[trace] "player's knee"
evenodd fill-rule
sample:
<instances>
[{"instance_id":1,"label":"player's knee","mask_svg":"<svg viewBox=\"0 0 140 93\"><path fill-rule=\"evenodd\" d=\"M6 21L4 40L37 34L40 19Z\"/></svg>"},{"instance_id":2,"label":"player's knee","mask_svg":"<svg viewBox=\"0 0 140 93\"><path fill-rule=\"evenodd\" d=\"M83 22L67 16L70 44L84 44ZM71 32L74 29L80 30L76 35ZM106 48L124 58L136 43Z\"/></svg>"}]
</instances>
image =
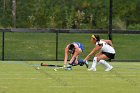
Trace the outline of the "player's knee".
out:
<instances>
[{"instance_id":1,"label":"player's knee","mask_svg":"<svg viewBox=\"0 0 140 93\"><path fill-rule=\"evenodd\" d=\"M100 58L98 54L96 55L95 56L98 63L100 60Z\"/></svg>"},{"instance_id":2,"label":"player's knee","mask_svg":"<svg viewBox=\"0 0 140 93\"><path fill-rule=\"evenodd\" d=\"M96 53L98 54L95 54L95 58L96 57L100 54Z\"/></svg>"},{"instance_id":3,"label":"player's knee","mask_svg":"<svg viewBox=\"0 0 140 93\"><path fill-rule=\"evenodd\" d=\"M99 62L101 60L98 56L97 58L97 62Z\"/></svg>"}]
</instances>

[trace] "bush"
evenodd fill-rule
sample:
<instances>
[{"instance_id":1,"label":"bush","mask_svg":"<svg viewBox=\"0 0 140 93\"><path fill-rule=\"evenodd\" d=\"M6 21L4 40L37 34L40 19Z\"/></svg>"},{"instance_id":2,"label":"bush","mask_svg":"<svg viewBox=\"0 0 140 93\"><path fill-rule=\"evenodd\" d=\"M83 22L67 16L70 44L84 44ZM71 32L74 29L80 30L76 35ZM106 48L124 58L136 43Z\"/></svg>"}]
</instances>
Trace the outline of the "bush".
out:
<instances>
[{"instance_id":1,"label":"bush","mask_svg":"<svg viewBox=\"0 0 140 93\"><path fill-rule=\"evenodd\" d=\"M118 17L114 19L113 22L113 27L114 29L118 29L125 30L126 28L126 22L125 22Z\"/></svg>"},{"instance_id":2,"label":"bush","mask_svg":"<svg viewBox=\"0 0 140 93\"><path fill-rule=\"evenodd\" d=\"M132 24L134 25L130 25L126 28L128 29L133 30L140 30L140 24Z\"/></svg>"}]
</instances>

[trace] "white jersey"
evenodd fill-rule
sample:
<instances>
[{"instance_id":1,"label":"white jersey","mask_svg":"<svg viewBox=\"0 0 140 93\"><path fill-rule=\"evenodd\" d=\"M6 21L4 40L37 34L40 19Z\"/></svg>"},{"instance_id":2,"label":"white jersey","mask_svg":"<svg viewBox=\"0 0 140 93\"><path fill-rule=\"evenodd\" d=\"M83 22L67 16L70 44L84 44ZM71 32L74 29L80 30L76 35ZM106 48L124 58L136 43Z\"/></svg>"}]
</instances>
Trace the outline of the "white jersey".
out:
<instances>
[{"instance_id":1,"label":"white jersey","mask_svg":"<svg viewBox=\"0 0 140 93\"><path fill-rule=\"evenodd\" d=\"M101 51L101 52L105 52L115 54L115 49L104 41L103 40L99 40L101 41L96 42L96 45L101 45L102 46Z\"/></svg>"}]
</instances>

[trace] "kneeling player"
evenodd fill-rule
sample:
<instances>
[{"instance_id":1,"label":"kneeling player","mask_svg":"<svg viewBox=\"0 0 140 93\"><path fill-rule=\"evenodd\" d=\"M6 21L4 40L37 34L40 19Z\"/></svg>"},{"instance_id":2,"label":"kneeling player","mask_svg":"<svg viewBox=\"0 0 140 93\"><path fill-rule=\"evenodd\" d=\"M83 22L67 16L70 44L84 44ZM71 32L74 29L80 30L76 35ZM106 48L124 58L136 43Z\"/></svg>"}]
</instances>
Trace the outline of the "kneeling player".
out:
<instances>
[{"instance_id":1,"label":"kneeling player","mask_svg":"<svg viewBox=\"0 0 140 93\"><path fill-rule=\"evenodd\" d=\"M64 63L64 67L66 67L68 58L68 53L72 54L71 55L71 58L68 66L67 67L75 66L78 65L83 66L85 64L88 69L88 62L87 61L83 62L83 60L78 60L78 56L83 52L84 48L84 47L81 43L77 42L73 42L73 43L67 45L65 49L65 54Z\"/></svg>"}]
</instances>

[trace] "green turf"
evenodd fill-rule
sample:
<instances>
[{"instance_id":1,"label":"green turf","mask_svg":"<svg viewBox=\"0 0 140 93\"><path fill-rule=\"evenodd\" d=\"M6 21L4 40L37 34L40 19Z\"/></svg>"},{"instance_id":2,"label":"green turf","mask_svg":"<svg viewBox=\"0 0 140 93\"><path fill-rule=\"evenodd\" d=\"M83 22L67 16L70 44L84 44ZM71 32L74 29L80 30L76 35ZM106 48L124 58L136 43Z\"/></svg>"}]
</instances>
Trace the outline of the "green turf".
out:
<instances>
[{"instance_id":1,"label":"green turf","mask_svg":"<svg viewBox=\"0 0 140 93\"><path fill-rule=\"evenodd\" d=\"M43 67L42 66L40 70L36 70L35 67L36 65L41 63L42 62L24 61L7 61L3 62L0 62L0 93L140 93L140 63L136 62L127 63L123 63L119 62L111 63L114 67L114 69L113 70L109 72L105 72L103 67L101 65L97 66L97 71L95 72L89 72L85 70L88 70L84 67L79 67L81 66L74 67L72 71L67 71L63 70L53 71L53 69L51 68ZM45 62L43 63L54 64L62 64L62 62Z\"/></svg>"}]
</instances>

